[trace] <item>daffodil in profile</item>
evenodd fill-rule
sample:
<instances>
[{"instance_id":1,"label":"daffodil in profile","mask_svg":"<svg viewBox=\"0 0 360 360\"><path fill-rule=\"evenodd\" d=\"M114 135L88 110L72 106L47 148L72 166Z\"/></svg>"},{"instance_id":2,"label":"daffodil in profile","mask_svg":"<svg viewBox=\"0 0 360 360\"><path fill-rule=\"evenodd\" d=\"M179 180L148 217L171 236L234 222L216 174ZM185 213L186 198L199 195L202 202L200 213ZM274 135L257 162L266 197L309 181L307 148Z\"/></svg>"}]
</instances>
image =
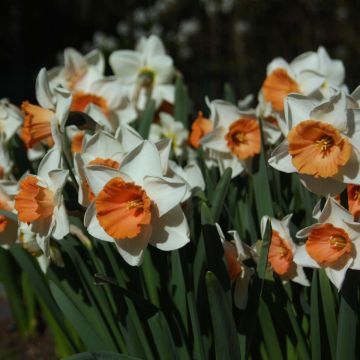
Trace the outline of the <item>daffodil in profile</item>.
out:
<instances>
[{"instance_id":1,"label":"daffodil in profile","mask_svg":"<svg viewBox=\"0 0 360 360\"><path fill-rule=\"evenodd\" d=\"M348 109L348 98L344 92L340 90L327 101L320 104L312 99L301 95L292 94L288 96L285 102L286 106L285 116L286 120L285 139L274 151L269 161L270 165L279 170L290 173L295 172L299 173L300 179L309 190L320 195L338 195L349 183L360 184L360 178L360 141L359 115L356 109Z\"/></svg>"},{"instance_id":2,"label":"daffodil in profile","mask_svg":"<svg viewBox=\"0 0 360 360\"><path fill-rule=\"evenodd\" d=\"M297 247L291 236L289 227L292 216L292 214L286 216L281 220L268 216L264 216L261 221L261 233L263 238L265 231L267 221L271 221L272 235L268 256L268 260L273 271L284 281L290 280L298 283L304 286L309 286L310 284L306 277L303 268L295 263L293 259L296 251Z\"/></svg>"},{"instance_id":3,"label":"daffodil in profile","mask_svg":"<svg viewBox=\"0 0 360 360\"><path fill-rule=\"evenodd\" d=\"M186 191L186 184L178 179L174 179L163 176L163 170L160 155L156 146L149 141L145 140L127 154L121 163L119 170L97 165L88 165L85 169L87 180L95 196L94 200L89 206L85 215L84 222L89 233L96 238L106 241L114 242L125 261L134 266L141 265L144 249L150 244L161 250L168 251L178 249L189 242L187 221L180 205Z\"/></svg>"},{"instance_id":4,"label":"daffodil in profile","mask_svg":"<svg viewBox=\"0 0 360 360\"><path fill-rule=\"evenodd\" d=\"M297 265L305 267L319 268L323 268L332 283L340 290L348 269L360 270L360 260L359 256L360 246L360 224L353 221L353 215L345 209L333 198L329 197L326 202L324 207L319 216L317 223L299 231L296 235L299 238L306 238L305 244L297 248L294 256L294 260Z\"/></svg>"},{"instance_id":5,"label":"daffodil in profile","mask_svg":"<svg viewBox=\"0 0 360 360\"><path fill-rule=\"evenodd\" d=\"M233 296L235 305L240 309L245 309L248 301L248 288L251 277L254 273L253 269L245 265L243 261L247 259L251 259L255 255L249 246L242 242L237 231L227 231L231 236L232 240L227 240L219 224L215 223L224 250L224 254L230 280L234 285L234 294Z\"/></svg>"},{"instance_id":6,"label":"daffodil in profile","mask_svg":"<svg viewBox=\"0 0 360 360\"><path fill-rule=\"evenodd\" d=\"M211 151L210 156L217 161L221 172L223 172L228 167L232 168L232 176L234 177L238 175L248 168L253 157L259 154L261 149L261 133L258 121L253 111L242 111L232 104L222 100L215 100L210 103L211 114L210 118L213 124L213 129L200 139L200 144L206 149Z\"/></svg>"},{"instance_id":7,"label":"daffodil in profile","mask_svg":"<svg viewBox=\"0 0 360 360\"><path fill-rule=\"evenodd\" d=\"M68 170L61 169L61 151L56 145L53 149L49 150L41 162L39 166L37 175L26 174L19 182L19 190L15 198L15 202L14 206L16 210L19 222L28 224L31 231L36 234L36 239L45 256L49 256L49 247L50 237L60 240L69 233L69 222L64 203L62 191L68 176Z\"/></svg>"}]
</instances>

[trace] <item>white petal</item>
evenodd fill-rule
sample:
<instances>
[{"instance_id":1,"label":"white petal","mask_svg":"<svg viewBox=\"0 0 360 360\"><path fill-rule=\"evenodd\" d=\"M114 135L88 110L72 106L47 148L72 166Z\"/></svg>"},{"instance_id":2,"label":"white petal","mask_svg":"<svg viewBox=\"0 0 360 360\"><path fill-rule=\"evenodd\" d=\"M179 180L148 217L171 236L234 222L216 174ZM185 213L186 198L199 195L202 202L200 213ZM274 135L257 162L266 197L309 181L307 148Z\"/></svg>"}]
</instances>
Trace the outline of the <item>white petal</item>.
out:
<instances>
[{"instance_id":1,"label":"white petal","mask_svg":"<svg viewBox=\"0 0 360 360\"><path fill-rule=\"evenodd\" d=\"M125 152L129 152L139 145L144 139L142 137L134 128L129 125L121 125L116 133L115 137L116 137L124 149Z\"/></svg>"},{"instance_id":2,"label":"white petal","mask_svg":"<svg viewBox=\"0 0 360 360\"><path fill-rule=\"evenodd\" d=\"M319 225L319 223L315 223L300 230L296 233L296 237L299 238L304 238L308 237L310 233L313 229L314 228Z\"/></svg>"},{"instance_id":3,"label":"white petal","mask_svg":"<svg viewBox=\"0 0 360 360\"><path fill-rule=\"evenodd\" d=\"M304 71L300 74L299 78L299 82L301 87L302 92L306 95L309 95L313 93L321 87L325 80L324 76L316 72L312 71Z\"/></svg>"},{"instance_id":4,"label":"white petal","mask_svg":"<svg viewBox=\"0 0 360 360\"><path fill-rule=\"evenodd\" d=\"M72 93L67 90L63 88L58 87L54 89L54 90L56 98L56 116L61 132L64 132L65 125L69 114L72 101Z\"/></svg>"},{"instance_id":5,"label":"white petal","mask_svg":"<svg viewBox=\"0 0 360 360\"><path fill-rule=\"evenodd\" d=\"M162 139L155 143L160 155L161 165L163 174L166 174L168 170L169 160L169 158L171 150L171 141L168 139Z\"/></svg>"},{"instance_id":6,"label":"white petal","mask_svg":"<svg viewBox=\"0 0 360 360\"><path fill-rule=\"evenodd\" d=\"M161 217L176 206L181 202L185 194L186 190L186 184L170 178L165 178L145 176L144 181L144 187L146 191L151 200L156 204L158 212L158 216Z\"/></svg>"},{"instance_id":7,"label":"white petal","mask_svg":"<svg viewBox=\"0 0 360 360\"><path fill-rule=\"evenodd\" d=\"M131 181L126 175L119 171L108 167L95 165L93 166L86 166L84 169L85 175L89 185L96 197L99 193L110 180L117 177L121 177L123 180L128 182Z\"/></svg>"},{"instance_id":8,"label":"white petal","mask_svg":"<svg viewBox=\"0 0 360 360\"><path fill-rule=\"evenodd\" d=\"M64 238L69 232L69 222L65 207L63 201L62 201L59 207L58 207L54 209L55 223L54 231L53 231L52 235L55 239L60 240Z\"/></svg>"},{"instance_id":9,"label":"white petal","mask_svg":"<svg viewBox=\"0 0 360 360\"><path fill-rule=\"evenodd\" d=\"M69 47L64 50L64 64L67 71L68 72L73 74L85 68L87 68L87 64L84 58L76 49L72 48Z\"/></svg>"},{"instance_id":10,"label":"white petal","mask_svg":"<svg viewBox=\"0 0 360 360\"><path fill-rule=\"evenodd\" d=\"M230 103L223 100L214 100L211 104L215 112L215 128L219 126L221 126L225 128L226 129L235 121L242 117L243 113L234 105Z\"/></svg>"},{"instance_id":11,"label":"white petal","mask_svg":"<svg viewBox=\"0 0 360 360\"><path fill-rule=\"evenodd\" d=\"M296 270L296 275L290 279L293 281L301 285L305 286L309 286L311 285L304 272L303 267L299 266L295 264Z\"/></svg>"},{"instance_id":12,"label":"white petal","mask_svg":"<svg viewBox=\"0 0 360 360\"><path fill-rule=\"evenodd\" d=\"M360 270L360 238L358 237L357 239L352 242L355 251L354 252L354 259L352 264L350 268L352 269L359 270ZM360 224L358 224L359 225L360 227Z\"/></svg>"},{"instance_id":13,"label":"white petal","mask_svg":"<svg viewBox=\"0 0 360 360\"><path fill-rule=\"evenodd\" d=\"M339 270L331 269L333 268L327 267L326 266L325 271L329 279L335 286L338 290L339 292L341 288L346 275L347 270L349 266L350 265L346 265L345 267ZM350 260L351 261L352 261L351 257Z\"/></svg>"},{"instance_id":14,"label":"white petal","mask_svg":"<svg viewBox=\"0 0 360 360\"><path fill-rule=\"evenodd\" d=\"M345 209L334 199L330 197L328 197L323 209L319 218L319 223L330 223L337 227L342 228L344 227L344 220L351 223L353 220L353 216Z\"/></svg>"},{"instance_id":15,"label":"white petal","mask_svg":"<svg viewBox=\"0 0 360 360\"><path fill-rule=\"evenodd\" d=\"M174 75L174 72L173 61L170 56L164 55L157 55L149 59L147 66L148 65L155 73L155 81L160 84L169 83L172 79Z\"/></svg>"},{"instance_id":16,"label":"white petal","mask_svg":"<svg viewBox=\"0 0 360 360\"><path fill-rule=\"evenodd\" d=\"M150 241L151 244L161 250L165 251L169 251L178 249L186 245L190 241L189 236L189 229L187 221L185 216L182 210L180 204L160 218L158 218L155 213L152 220L153 230L152 235Z\"/></svg>"},{"instance_id":17,"label":"white petal","mask_svg":"<svg viewBox=\"0 0 360 360\"><path fill-rule=\"evenodd\" d=\"M88 233L97 239L110 242L114 242L114 240L111 236L107 234L103 228L101 226L97 218L96 213L95 202L92 202L87 209L85 213L84 220L84 224L87 229Z\"/></svg>"},{"instance_id":18,"label":"white petal","mask_svg":"<svg viewBox=\"0 0 360 360\"><path fill-rule=\"evenodd\" d=\"M315 103L309 98L305 96L298 94L289 94L286 98L284 102L285 106L285 116L288 127L289 130L293 128L301 122L307 120L311 119L310 114L315 105Z\"/></svg>"},{"instance_id":19,"label":"white petal","mask_svg":"<svg viewBox=\"0 0 360 360\"><path fill-rule=\"evenodd\" d=\"M315 194L325 196L329 195L331 196L335 196L341 193L345 188L346 184L342 183L331 178L325 178L321 179L321 178L317 179L312 176L308 175L300 174L300 180L303 185L309 190Z\"/></svg>"},{"instance_id":20,"label":"white petal","mask_svg":"<svg viewBox=\"0 0 360 360\"><path fill-rule=\"evenodd\" d=\"M60 167L61 153L60 149L54 148L48 151L41 161L38 170L38 176L46 180L47 184L48 183L50 182L49 173L50 171L61 168Z\"/></svg>"},{"instance_id":21,"label":"white petal","mask_svg":"<svg viewBox=\"0 0 360 360\"><path fill-rule=\"evenodd\" d=\"M186 174L186 179L189 184L190 184L191 188L192 189L199 188L204 191L205 189L205 182L201 171L200 168L196 162L190 162L184 169L184 170Z\"/></svg>"},{"instance_id":22,"label":"white petal","mask_svg":"<svg viewBox=\"0 0 360 360\"><path fill-rule=\"evenodd\" d=\"M136 82L139 70L143 66L142 61L140 54L134 51L126 50L119 50L115 51L110 55L109 60L110 65L115 75L122 81L126 84L131 84Z\"/></svg>"},{"instance_id":23,"label":"white petal","mask_svg":"<svg viewBox=\"0 0 360 360\"><path fill-rule=\"evenodd\" d=\"M226 132L224 128L222 127L217 127L211 132L206 135L199 140L200 144L209 149L225 153L230 153L230 151L228 147L227 146L225 138Z\"/></svg>"},{"instance_id":24,"label":"white petal","mask_svg":"<svg viewBox=\"0 0 360 360\"><path fill-rule=\"evenodd\" d=\"M119 252L123 258L129 265L134 266L140 266L142 262L143 258L143 254L148 244L150 236L151 236L152 228L150 225L141 226L143 227L139 235L133 238L129 239L115 240L115 243Z\"/></svg>"},{"instance_id":25,"label":"white petal","mask_svg":"<svg viewBox=\"0 0 360 360\"><path fill-rule=\"evenodd\" d=\"M53 170L51 170L48 175L50 180L49 187L50 188L54 191L60 192L61 193L64 186L68 178L69 172L69 170L57 169Z\"/></svg>"},{"instance_id":26,"label":"white petal","mask_svg":"<svg viewBox=\"0 0 360 360\"><path fill-rule=\"evenodd\" d=\"M312 110L311 114L311 118L326 122L332 125L340 131L345 133L347 129L347 101L346 94L341 90L339 93L332 97L329 101L319 105Z\"/></svg>"},{"instance_id":27,"label":"white petal","mask_svg":"<svg viewBox=\"0 0 360 360\"><path fill-rule=\"evenodd\" d=\"M141 186L143 185L143 180L145 176L162 177L162 170L160 156L158 151L155 145L150 142L146 140L141 143L126 156L123 161L120 167L121 172L126 174L137 184Z\"/></svg>"},{"instance_id":28,"label":"white petal","mask_svg":"<svg viewBox=\"0 0 360 360\"><path fill-rule=\"evenodd\" d=\"M280 57L278 57L274 59L267 65L267 75L270 75L274 70L279 69L281 68L286 70L287 72L290 68L289 69L289 65L286 60Z\"/></svg>"},{"instance_id":29,"label":"white petal","mask_svg":"<svg viewBox=\"0 0 360 360\"><path fill-rule=\"evenodd\" d=\"M137 50L141 52L145 59L150 59L155 56L158 55L163 55L166 53L165 48L161 40L158 36L154 35L151 35L147 38L142 38L137 46Z\"/></svg>"},{"instance_id":30,"label":"white petal","mask_svg":"<svg viewBox=\"0 0 360 360\"><path fill-rule=\"evenodd\" d=\"M102 75L104 73L105 69L105 61L102 52L97 49L94 49L84 56L85 59L88 65L95 68L98 73Z\"/></svg>"},{"instance_id":31,"label":"white petal","mask_svg":"<svg viewBox=\"0 0 360 360\"><path fill-rule=\"evenodd\" d=\"M284 140L279 146L275 148L271 155L270 159L268 161L271 166L276 169L283 172L290 173L297 172L297 170L292 163L292 158L288 151L288 144L287 140Z\"/></svg>"},{"instance_id":32,"label":"white petal","mask_svg":"<svg viewBox=\"0 0 360 360\"><path fill-rule=\"evenodd\" d=\"M54 109L54 98L52 93L50 89L49 82L47 77L47 73L45 68L42 68L39 73L37 77L35 87L36 93L36 97L38 102L41 107L49 109Z\"/></svg>"},{"instance_id":33,"label":"white petal","mask_svg":"<svg viewBox=\"0 0 360 360\"><path fill-rule=\"evenodd\" d=\"M109 159L113 158L115 153L125 153L125 151L121 145L114 137L107 133L102 131L100 131L89 139L84 147L83 152L93 155L96 158Z\"/></svg>"},{"instance_id":34,"label":"white petal","mask_svg":"<svg viewBox=\"0 0 360 360\"><path fill-rule=\"evenodd\" d=\"M292 70L298 75L302 72L307 70L311 70L316 71L319 69L319 61L317 53L310 51L297 56L290 64Z\"/></svg>"},{"instance_id":35,"label":"white petal","mask_svg":"<svg viewBox=\"0 0 360 360\"><path fill-rule=\"evenodd\" d=\"M112 125L108 118L107 118L103 112L100 107L92 103L89 103L85 109L84 112L85 113L92 119L93 119L95 123L105 130L111 132L114 130Z\"/></svg>"},{"instance_id":36,"label":"white petal","mask_svg":"<svg viewBox=\"0 0 360 360\"><path fill-rule=\"evenodd\" d=\"M304 245L297 247L297 248L294 255L294 259L293 259L296 264L300 266L307 267L316 268L320 268L319 264L312 258L310 257L306 251L305 245Z\"/></svg>"}]
</instances>

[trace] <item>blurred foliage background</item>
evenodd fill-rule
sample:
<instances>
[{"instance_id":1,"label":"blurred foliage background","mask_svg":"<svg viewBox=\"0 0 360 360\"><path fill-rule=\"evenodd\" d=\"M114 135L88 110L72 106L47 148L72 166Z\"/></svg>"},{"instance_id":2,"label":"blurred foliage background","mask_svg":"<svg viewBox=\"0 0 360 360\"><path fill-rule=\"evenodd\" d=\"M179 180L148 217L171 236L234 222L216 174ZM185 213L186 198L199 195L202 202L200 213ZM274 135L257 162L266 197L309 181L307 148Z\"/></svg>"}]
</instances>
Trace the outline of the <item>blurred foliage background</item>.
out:
<instances>
[{"instance_id":1,"label":"blurred foliage background","mask_svg":"<svg viewBox=\"0 0 360 360\"><path fill-rule=\"evenodd\" d=\"M352 91L360 82L360 44L359 40L360 24L358 17L360 10L360 2L355 0L299 0L295 1L277 0L160 0L156 1L136 0L48 0L3 0L0 16L0 67L2 83L0 90L1 97L7 97L18 105L25 99L34 100L34 83L37 73L42 66L50 68L58 63L64 47L71 46L86 52L93 47L101 47L107 54L115 48L132 48L140 36L154 33L162 37L179 70L183 73L197 107L203 107L205 95L221 98L224 82L231 82L238 97L243 97L249 93L257 94L265 75L267 65L274 57L281 56L288 60L305 51L316 50L319 45L325 46L332 57L343 59L347 70L346 81Z\"/></svg>"}]
</instances>

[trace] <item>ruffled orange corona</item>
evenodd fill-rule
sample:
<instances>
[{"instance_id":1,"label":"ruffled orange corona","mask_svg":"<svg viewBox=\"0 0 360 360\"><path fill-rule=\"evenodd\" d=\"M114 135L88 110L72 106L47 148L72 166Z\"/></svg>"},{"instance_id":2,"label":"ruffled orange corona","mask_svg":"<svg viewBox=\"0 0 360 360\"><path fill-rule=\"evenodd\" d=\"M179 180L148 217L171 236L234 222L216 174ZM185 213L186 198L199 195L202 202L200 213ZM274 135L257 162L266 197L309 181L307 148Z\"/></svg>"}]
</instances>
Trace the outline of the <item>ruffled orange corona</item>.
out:
<instances>
[{"instance_id":1,"label":"ruffled orange corona","mask_svg":"<svg viewBox=\"0 0 360 360\"><path fill-rule=\"evenodd\" d=\"M292 162L299 173L325 178L331 177L337 174L342 166L346 165L350 158L352 153L352 146L348 140L340 134L336 128L329 124L314 120L305 120L293 128L288 135L289 149L289 153L292 157Z\"/></svg>"},{"instance_id":2,"label":"ruffled orange corona","mask_svg":"<svg viewBox=\"0 0 360 360\"><path fill-rule=\"evenodd\" d=\"M54 193L50 189L42 187L38 183L38 179L33 175L28 176L20 182L20 192L15 197L15 208L18 213L18 219L22 222L30 223L34 221L44 219L53 214L54 206Z\"/></svg>"},{"instance_id":3,"label":"ruffled orange corona","mask_svg":"<svg viewBox=\"0 0 360 360\"><path fill-rule=\"evenodd\" d=\"M285 69L279 68L269 74L265 80L262 86L262 91L266 102L271 103L273 109L279 112L283 112L284 108L284 100L288 94L293 93L301 93L298 83L290 77Z\"/></svg>"},{"instance_id":4,"label":"ruffled orange corona","mask_svg":"<svg viewBox=\"0 0 360 360\"><path fill-rule=\"evenodd\" d=\"M95 158L89 162L89 165L100 165L108 167L115 169L119 169L120 165L118 162L109 158Z\"/></svg>"},{"instance_id":5,"label":"ruffled orange corona","mask_svg":"<svg viewBox=\"0 0 360 360\"><path fill-rule=\"evenodd\" d=\"M33 105L27 101L23 102L21 107L25 114L21 137L25 144L27 148L31 148L37 143L41 141L46 140L49 146L53 146L53 142L51 130L51 120L54 115L54 112L48 109L45 109L39 106Z\"/></svg>"},{"instance_id":6,"label":"ruffled orange corona","mask_svg":"<svg viewBox=\"0 0 360 360\"><path fill-rule=\"evenodd\" d=\"M83 91L78 91L73 94L72 102L71 106L70 111L74 111L83 112L90 103L91 103L99 107L106 116L108 115L109 111L107 102L104 98L94 94L82 92Z\"/></svg>"},{"instance_id":7,"label":"ruffled orange corona","mask_svg":"<svg viewBox=\"0 0 360 360\"><path fill-rule=\"evenodd\" d=\"M360 213L360 185L349 184L347 187L348 205L349 210L353 216L355 221L358 221Z\"/></svg>"},{"instance_id":8,"label":"ruffled orange corona","mask_svg":"<svg viewBox=\"0 0 360 360\"><path fill-rule=\"evenodd\" d=\"M331 224L326 223L324 224L320 224L310 231L306 245L306 249L308 254L318 263L323 266L329 266L334 265L337 260L351 252L352 246L349 236L343 229L335 227Z\"/></svg>"},{"instance_id":9,"label":"ruffled orange corona","mask_svg":"<svg viewBox=\"0 0 360 360\"><path fill-rule=\"evenodd\" d=\"M96 198L95 203L98 221L107 234L115 239L134 238L141 232L141 226L151 223L151 201L144 190L139 186L132 183L127 183L119 177L115 177L109 181L100 192Z\"/></svg>"},{"instance_id":10,"label":"ruffled orange corona","mask_svg":"<svg viewBox=\"0 0 360 360\"><path fill-rule=\"evenodd\" d=\"M287 241L283 239L277 231L272 230L272 237L270 246L269 250L268 259L275 273L279 275L285 275L289 271L291 266L293 262L293 253L291 248Z\"/></svg>"},{"instance_id":11,"label":"ruffled orange corona","mask_svg":"<svg viewBox=\"0 0 360 360\"><path fill-rule=\"evenodd\" d=\"M203 116L203 112L199 111L198 116L192 124L191 131L189 138L189 142L191 146L195 148L199 148L200 147L200 143L199 142L201 138L213 130L213 125L211 121Z\"/></svg>"},{"instance_id":12,"label":"ruffled orange corona","mask_svg":"<svg viewBox=\"0 0 360 360\"><path fill-rule=\"evenodd\" d=\"M226 141L228 146L233 154L240 160L244 160L254 156L260 153L261 145L261 141L260 128L258 123L255 119L251 118L242 118L232 123L227 134L225 136Z\"/></svg>"}]
</instances>

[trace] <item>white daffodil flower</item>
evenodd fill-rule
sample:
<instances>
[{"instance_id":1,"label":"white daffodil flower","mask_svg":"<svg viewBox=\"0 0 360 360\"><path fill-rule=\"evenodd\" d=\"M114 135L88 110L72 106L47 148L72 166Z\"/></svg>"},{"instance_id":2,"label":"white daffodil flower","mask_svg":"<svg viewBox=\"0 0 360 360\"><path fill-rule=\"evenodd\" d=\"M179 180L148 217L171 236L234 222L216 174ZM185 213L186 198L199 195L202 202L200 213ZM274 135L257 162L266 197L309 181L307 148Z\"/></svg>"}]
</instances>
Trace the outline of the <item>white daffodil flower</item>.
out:
<instances>
[{"instance_id":1,"label":"white daffodil flower","mask_svg":"<svg viewBox=\"0 0 360 360\"><path fill-rule=\"evenodd\" d=\"M159 113L160 120L160 124L151 124L150 128L149 139L150 141L157 142L163 138L169 139L171 141L172 147L176 156L181 156L184 152L186 148L187 141L189 133L188 131L181 122L177 121L170 115L166 113Z\"/></svg>"},{"instance_id":2,"label":"white daffodil flower","mask_svg":"<svg viewBox=\"0 0 360 360\"><path fill-rule=\"evenodd\" d=\"M0 136L6 142L12 138L21 125L23 121L23 117L20 110L14 105L10 103L8 99L0 99Z\"/></svg>"},{"instance_id":3,"label":"white daffodil flower","mask_svg":"<svg viewBox=\"0 0 360 360\"><path fill-rule=\"evenodd\" d=\"M15 197L15 206L18 216L19 223L26 223L30 225L30 230L36 234L36 241L46 257L50 256L50 252L49 247L50 237L60 240L69 233L69 223L65 208L62 194L62 190L68 177L68 170L61 169L61 150L56 146L48 152L42 160L39 166L37 175L26 175L19 181L19 191Z\"/></svg>"},{"instance_id":4,"label":"white daffodil flower","mask_svg":"<svg viewBox=\"0 0 360 360\"><path fill-rule=\"evenodd\" d=\"M188 224L180 204L186 192L186 187L185 183L164 176L159 152L155 145L145 139L123 159L119 170L94 165L85 167L85 173L89 184L95 195L95 199L88 208L85 215L84 223L89 233L96 238L106 241L115 242L119 252L126 262L133 266L139 266L142 261L144 250L149 243L161 250L168 251L179 249L189 242L189 233Z\"/></svg>"},{"instance_id":5,"label":"white daffodil flower","mask_svg":"<svg viewBox=\"0 0 360 360\"><path fill-rule=\"evenodd\" d=\"M281 220L267 216L264 216L261 220L261 230L262 238L264 237L267 220L271 222L272 232L272 236L268 256L268 260L274 272L284 281L290 280L298 283L304 286L311 286L306 276L302 267L296 264L293 260L297 247L290 234L289 226L292 216L292 214L286 216Z\"/></svg>"},{"instance_id":6,"label":"white daffodil flower","mask_svg":"<svg viewBox=\"0 0 360 360\"><path fill-rule=\"evenodd\" d=\"M349 109L348 98L344 92L340 91L328 101L319 104L312 99L298 94L290 94L285 101L286 107L285 116L287 125L285 134L286 138L273 152L269 161L270 165L279 170L287 173L298 172L303 183L310 191L320 195L330 195L334 196L340 193L349 183L360 184L360 114L358 110Z\"/></svg>"},{"instance_id":7,"label":"white daffodil flower","mask_svg":"<svg viewBox=\"0 0 360 360\"><path fill-rule=\"evenodd\" d=\"M271 105L273 111L280 113L284 112L284 101L287 95L291 93L300 93L305 95L309 95L315 92L323 85L325 78L322 74L319 73L319 58L317 53L313 52L307 52L300 55L289 63L282 58L275 58L267 67L267 76L262 86L259 96L259 103L267 103Z\"/></svg>"},{"instance_id":8,"label":"white daffodil flower","mask_svg":"<svg viewBox=\"0 0 360 360\"><path fill-rule=\"evenodd\" d=\"M6 147L6 144L0 140L0 181L9 178L13 178L11 172L12 169L13 163L10 158L9 154Z\"/></svg>"},{"instance_id":9,"label":"white daffodil flower","mask_svg":"<svg viewBox=\"0 0 360 360\"><path fill-rule=\"evenodd\" d=\"M42 142L46 142L48 146L52 146L54 141L54 136L52 122L56 124L56 130L60 129L61 132L64 132L65 125L69 114L72 101L72 95L68 90L58 87L52 91L50 88L46 72L44 68L39 72L36 82L36 95L39 106L31 104L27 101L22 103L22 110L24 111L25 115L21 136L27 148L32 148Z\"/></svg>"},{"instance_id":10,"label":"white daffodil flower","mask_svg":"<svg viewBox=\"0 0 360 360\"><path fill-rule=\"evenodd\" d=\"M250 279L254 272L254 270L243 264L243 261L253 257L253 252L246 244L241 241L237 231L227 231L232 236L233 240L231 241L226 240L225 236L220 226L216 223L216 227L224 249L224 253L227 265L230 281L235 284L233 297L236 307L242 310L246 308L248 297L248 288Z\"/></svg>"},{"instance_id":11,"label":"white daffodil flower","mask_svg":"<svg viewBox=\"0 0 360 360\"><path fill-rule=\"evenodd\" d=\"M229 167L232 168L232 177L237 176L250 166L252 158L260 153L261 149L261 133L259 124L252 110L244 112L240 110L232 104L222 100L215 100L210 103L211 114L210 119L213 123L213 130L201 138L199 142L205 149L210 150L209 154L218 164L221 174Z\"/></svg>"},{"instance_id":12,"label":"white daffodil flower","mask_svg":"<svg viewBox=\"0 0 360 360\"><path fill-rule=\"evenodd\" d=\"M105 67L105 62L102 53L98 50L93 50L87 54L83 55L73 48L66 48L64 51L64 65L62 66L56 67L48 71L48 75L50 82L50 86L52 90L59 86L72 91L79 91L88 92L93 83L103 78Z\"/></svg>"},{"instance_id":13,"label":"white daffodil flower","mask_svg":"<svg viewBox=\"0 0 360 360\"><path fill-rule=\"evenodd\" d=\"M128 95L139 109L144 109L146 104L147 94L151 93L151 98L155 100L158 108L164 100L172 105L174 102L174 86L172 83L175 71L173 64L173 60L167 55L163 44L157 36L151 35L148 39L142 38L135 51L129 50L118 50L113 52L109 58L109 62L112 69L119 81L128 87Z\"/></svg>"},{"instance_id":14,"label":"white daffodil flower","mask_svg":"<svg viewBox=\"0 0 360 360\"><path fill-rule=\"evenodd\" d=\"M294 262L303 267L323 268L332 283L340 290L346 274L347 269L351 269L360 270L360 259L359 255L360 247L360 224L353 221L353 216L332 198L328 197L317 223L301 230L295 235L299 238L307 238L305 245L299 246L296 251L294 257Z\"/></svg>"}]
</instances>

